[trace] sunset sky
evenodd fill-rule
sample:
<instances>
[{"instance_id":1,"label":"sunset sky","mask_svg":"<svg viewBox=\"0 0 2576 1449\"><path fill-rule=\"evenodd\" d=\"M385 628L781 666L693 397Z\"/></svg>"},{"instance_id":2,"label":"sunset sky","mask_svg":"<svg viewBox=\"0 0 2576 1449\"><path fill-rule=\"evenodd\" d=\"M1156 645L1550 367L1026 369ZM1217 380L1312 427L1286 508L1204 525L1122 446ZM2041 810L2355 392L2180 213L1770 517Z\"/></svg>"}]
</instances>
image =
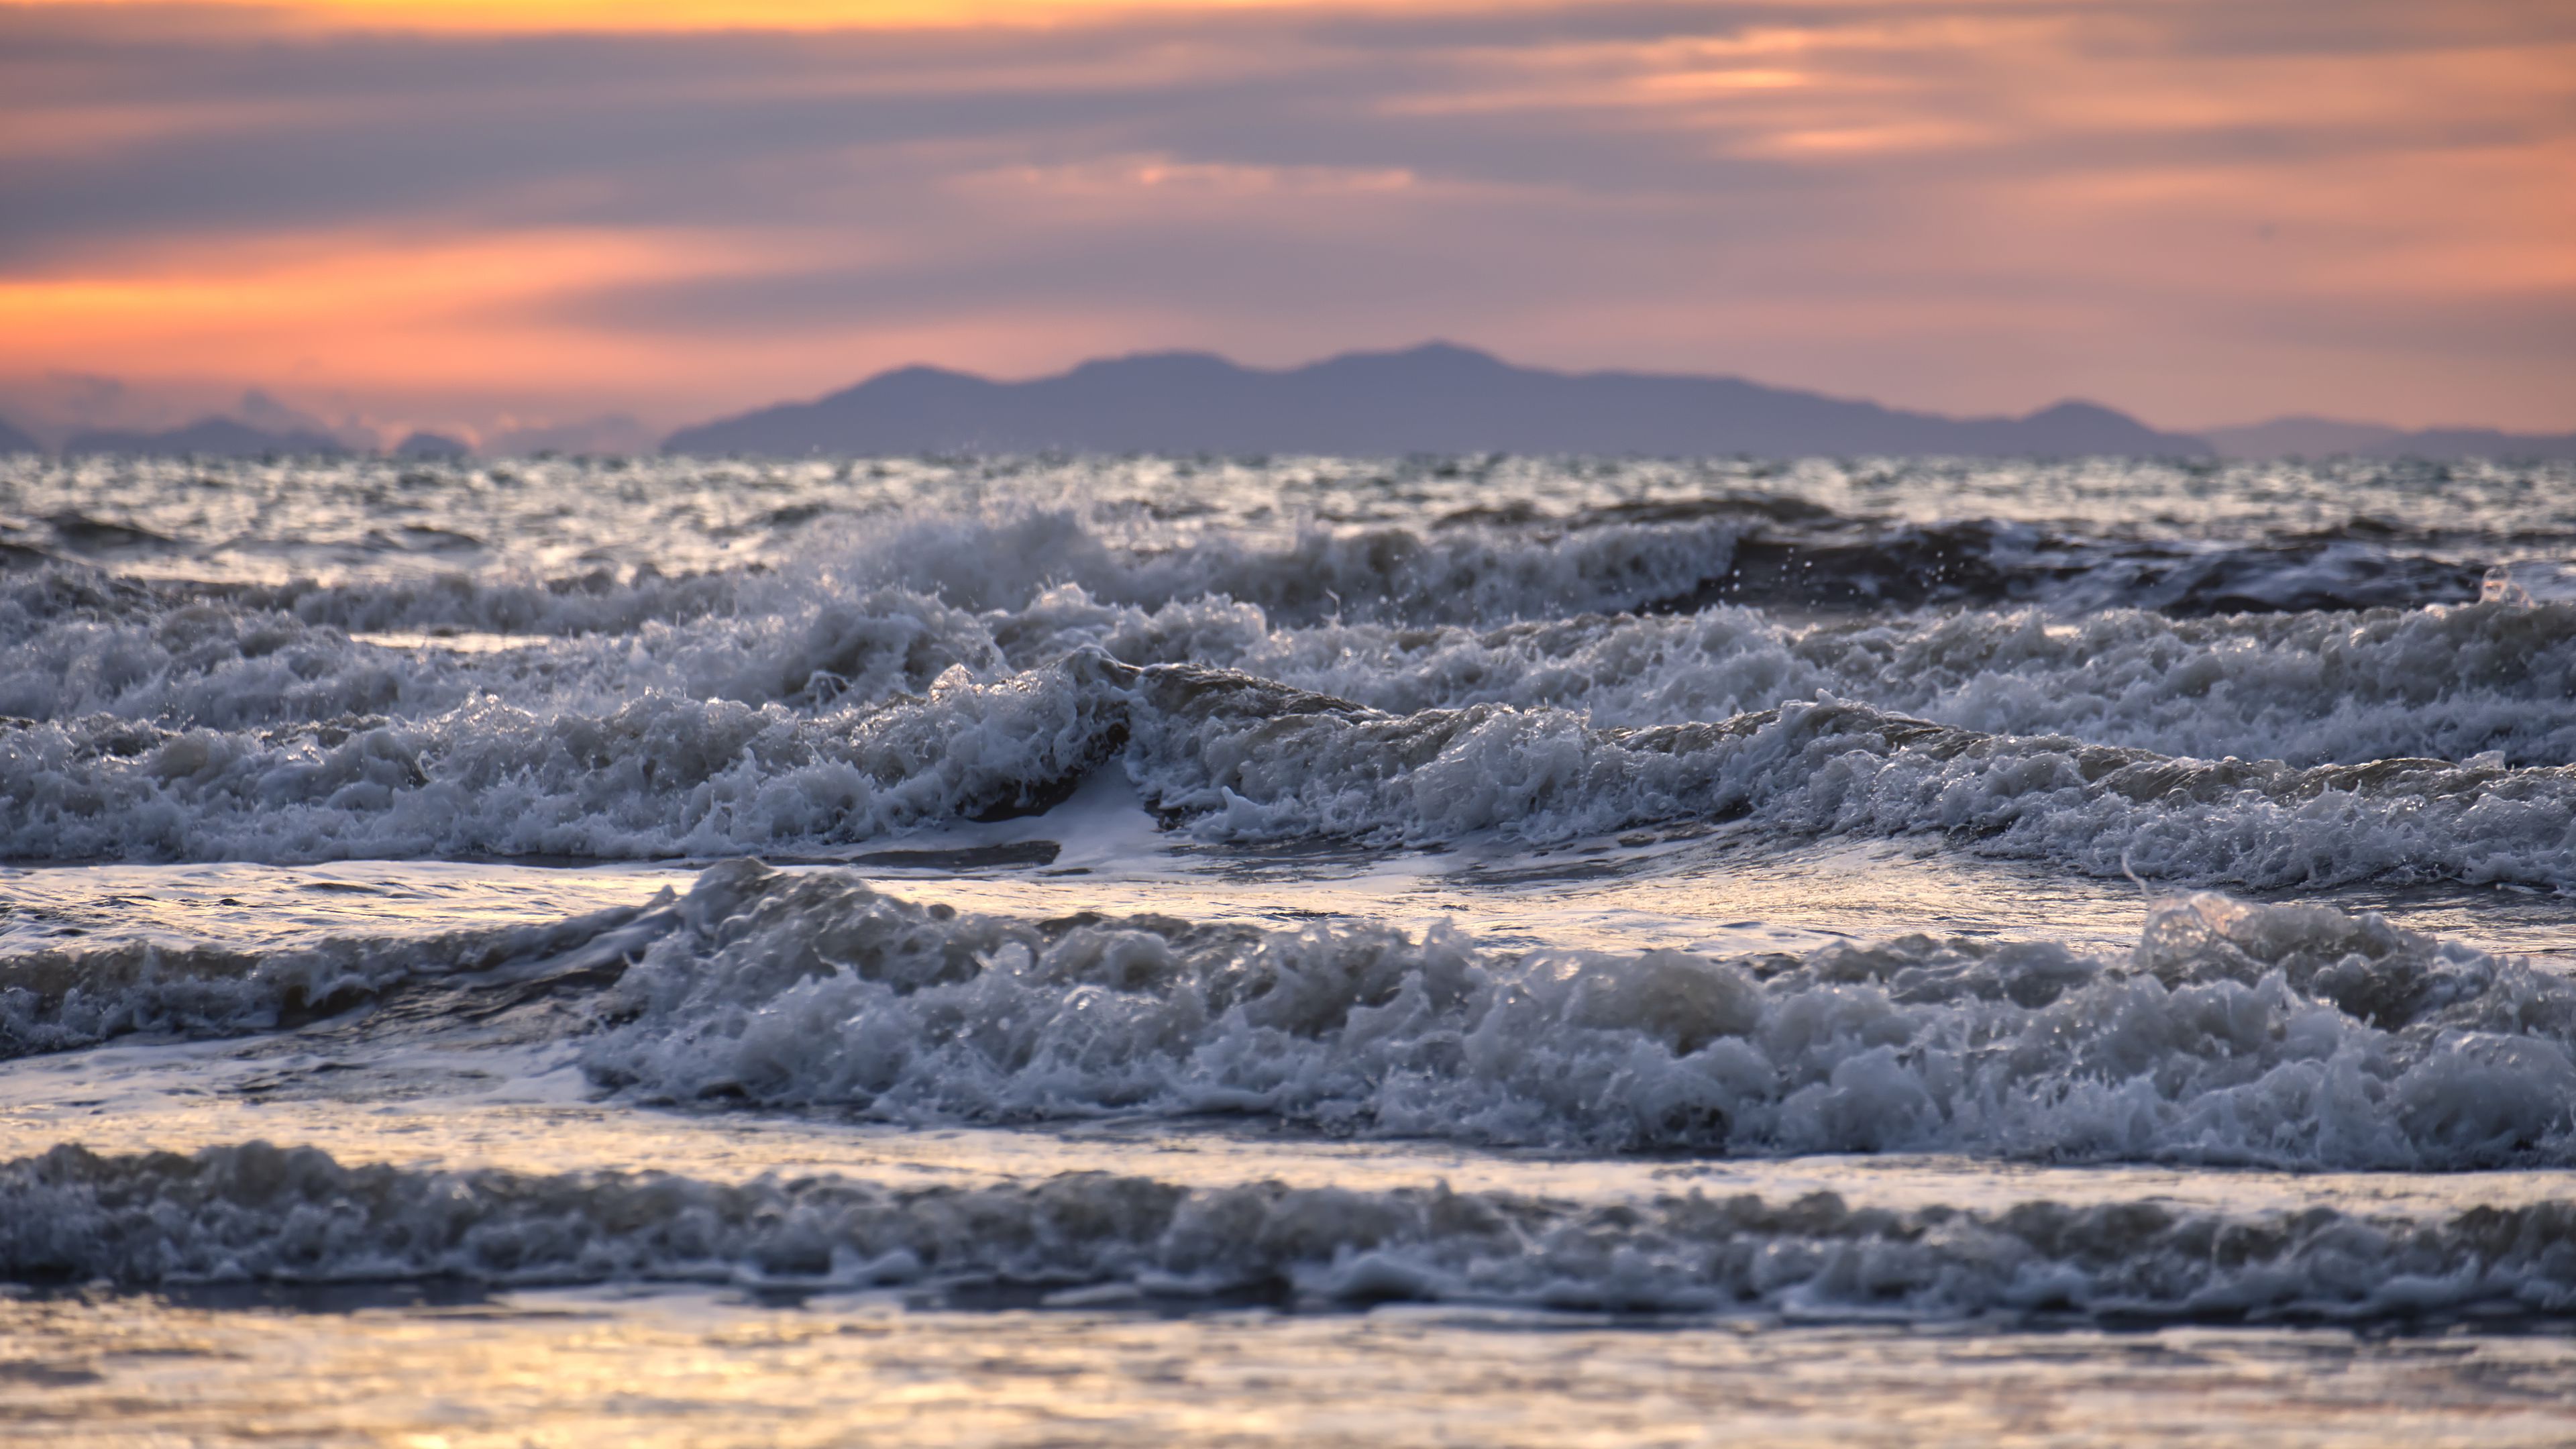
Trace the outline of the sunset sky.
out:
<instances>
[{"instance_id":1,"label":"sunset sky","mask_svg":"<svg viewBox=\"0 0 2576 1449\"><path fill-rule=\"evenodd\" d=\"M476 433L623 410L657 428L824 390L912 361L1022 377L1102 354L1188 346L1266 365L1444 337L1535 364L1725 373L1949 412L2015 412L2082 395L2182 428L2306 411L2400 423L2576 429L2576 7L2565 0L1945 0L1419 4L1174 0L750 0L334 0L266 5L0 2L0 414L40 426L178 420L260 389L329 421Z\"/></svg>"}]
</instances>

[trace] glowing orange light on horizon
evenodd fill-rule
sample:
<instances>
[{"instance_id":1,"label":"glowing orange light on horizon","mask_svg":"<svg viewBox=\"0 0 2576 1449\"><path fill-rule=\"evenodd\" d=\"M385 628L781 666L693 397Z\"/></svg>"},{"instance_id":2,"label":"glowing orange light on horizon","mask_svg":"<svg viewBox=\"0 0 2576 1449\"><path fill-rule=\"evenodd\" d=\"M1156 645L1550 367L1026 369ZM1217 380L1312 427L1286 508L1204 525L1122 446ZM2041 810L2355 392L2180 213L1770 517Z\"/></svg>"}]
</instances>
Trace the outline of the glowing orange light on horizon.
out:
<instances>
[{"instance_id":1,"label":"glowing orange light on horizon","mask_svg":"<svg viewBox=\"0 0 2576 1449\"><path fill-rule=\"evenodd\" d=\"M1360 76L1343 121L1384 127L1385 148L1264 154L1182 132L961 130L922 138L849 121L848 153L798 152L797 205L682 228L596 222L588 208L528 203L539 184L579 198L597 179L573 165L528 181L502 166L517 223L446 204L356 206L337 230L291 235L236 216L199 234L108 226L0 268L0 386L62 370L137 378L319 379L370 394L542 392L704 411L836 386L877 366L925 360L1012 376L1131 346L1206 345L1273 362L1444 333L1551 361L1768 369L1744 356L1811 356L1825 332L1850 341L1998 334L2031 357L2194 357L2243 315L2246 356L2297 357L2324 397L2338 376L2374 379L2378 408L2420 422L2509 412L2535 431L2565 427L2552 345L2529 340L2576 295L2576 38L2497 9L2421 10L2421 33L2372 47L2196 44L2191 0L1795 1L1752 22L1674 0L1671 26L1628 34L1470 25L1404 42L1427 60L1367 82L1383 46L1216 22L1245 15L1579 11L1584 0L541 0L0 0L0 16L111 17L65 28L163 43L191 27L227 44L410 30L426 35L937 28L841 47L866 65L726 69L671 105L930 93L1215 94L1244 77L1278 92ZM345 123L438 125L441 104L486 105L483 92L82 88L66 82L0 102L0 158L105 177L164 138L318 134ZM1415 144L1424 116L1463 136L1489 114L1501 139L1544 127L1605 151L1632 137L1647 157L1712 156L1830 204L1806 232L1735 225L1725 183L1664 160L1596 187L1553 166L1464 165ZM1458 288L1357 289L1354 302L1241 295L1240 237L1399 277L1410 253L1457 250ZM1130 238L1220 260L1175 268L1168 293L1129 278L1094 296L1079 265L1056 287L1041 274L1055 255L1098 260ZM2222 383L2142 360L2133 401L2185 424L2234 399ZM769 303L724 313L728 284L781 279ZM987 299L955 280L985 267L1022 284ZM1051 31L1161 17L1132 36ZM952 27L1028 27L982 45ZM1962 390L1921 405L1994 408ZM780 304L809 275L815 304Z\"/></svg>"},{"instance_id":2,"label":"glowing orange light on horizon","mask_svg":"<svg viewBox=\"0 0 2576 1449\"><path fill-rule=\"evenodd\" d=\"M253 369L273 376L318 353L338 371L363 381L463 379L493 369L495 337L558 329L508 323L504 314L574 286L659 278L709 267L711 252L684 239L609 232L556 231L462 237L441 242L409 243L377 235L334 234L239 248L172 248L181 255L127 270L82 276L0 279L0 370L30 371L47 366L129 368L139 355L174 373Z\"/></svg>"},{"instance_id":3,"label":"glowing orange light on horizon","mask_svg":"<svg viewBox=\"0 0 2576 1449\"><path fill-rule=\"evenodd\" d=\"M1449 11L1506 9L1547 4L1551 0L1426 0L1389 6L1382 0L285 0L267 5L235 0L50 0L0 0L0 9L196 9L253 15L293 28L410 30L428 32L490 32L799 30L942 28L1000 25L1042 26L1174 14L1285 9Z\"/></svg>"}]
</instances>

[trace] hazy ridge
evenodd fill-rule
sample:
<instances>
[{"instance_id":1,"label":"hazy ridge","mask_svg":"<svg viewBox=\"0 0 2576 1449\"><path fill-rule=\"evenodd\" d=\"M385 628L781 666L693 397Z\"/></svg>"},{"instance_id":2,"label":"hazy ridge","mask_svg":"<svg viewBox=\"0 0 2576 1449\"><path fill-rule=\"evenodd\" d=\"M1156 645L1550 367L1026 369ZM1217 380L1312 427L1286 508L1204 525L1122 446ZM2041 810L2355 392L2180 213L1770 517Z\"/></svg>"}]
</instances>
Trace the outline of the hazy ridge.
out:
<instances>
[{"instance_id":1,"label":"hazy ridge","mask_svg":"<svg viewBox=\"0 0 2576 1449\"><path fill-rule=\"evenodd\" d=\"M779 403L677 429L659 445L669 455L770 457L1068 453L1377 456L1412 454L1819 457L1850 456L2468 459L2576 459L2576 433L2536 434L2462 425L2409 431L2381 424L2301 415L2189 432L2159 430L2111 407L2072 398L2020 417L1958 418L1725 377L1614 371L1572 373L1517 365L1469 348L1434 342L1402 351L1347 353L1292 369L1251 369L1210 353L1163 352L1087 361L1061 374L1010 383L928 365L893 369L812 401ZM80 429L49 450L42 438L0 419L0 454L58 451L65 456L336 456L373 451L364 428L259 418L288 412L255 391L245 398L253 420L212 415L175 428ZM623 414L557 427L521 427L477 439L470 431L411 429L384 451L401 459L648 451L652 434Z\"/></svg>"}]
</instances>

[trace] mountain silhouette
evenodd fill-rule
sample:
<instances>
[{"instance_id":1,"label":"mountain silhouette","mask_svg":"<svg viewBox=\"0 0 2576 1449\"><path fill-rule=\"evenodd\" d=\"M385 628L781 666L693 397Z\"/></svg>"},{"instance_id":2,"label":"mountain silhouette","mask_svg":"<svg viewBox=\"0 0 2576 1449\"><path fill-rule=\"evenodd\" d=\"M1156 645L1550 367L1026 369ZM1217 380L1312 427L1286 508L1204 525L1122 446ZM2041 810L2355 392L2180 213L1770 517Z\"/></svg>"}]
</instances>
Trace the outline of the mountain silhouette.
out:
<instances>
[{"instance_id":1,"label":"mountain silhouette","mask_svg":"<svg viewBox=\"0 0 2576 1449\"><path fill-rule=\"evenodd\" d=\"M469 456L472 450L461 441L443 434L424 430L416 430L407 435L390 451L389 456L398 459L428 461L455 461Z\"/></svg>"},{"instance_id":2,"label":"mountain silhouette","mask_svg":"<svg viewBox=\"0 0 2576 1449\"><path fill-rule=\"evenodd\" d=\"M2435 460L2475 457L2514 460L2576 460L2576 433L2548 434L2521 434L2483 428L2446 428L2412 431L2370 450L2373 457L2410 457Z\"/></svg>"},{"instance_id":3,"label":"mountain silhouette","mask_svg":"<svg viewBox=\"0 0 2576 1449\"><path fill-rule=\"evenodd\" d=\"M4 419L0 419L0 456L27 453L39 453L44 451L35 438L12 425Z\"/></svg>"},{"instance_id":4,"label":"mountain silhouette","mask_svg":"<svg viewBox=\"0 0 2576 1449\"><path fill-rule=\"evenodd\" d=\"M345 455L352 450L330 435L300 429L283 432L268 432L230 418L208 417L164 432L94 431L74 435L63 447L64 455L103 454L145 456L257 457L268 455Z\"/></svg>"},{"instance_id":5,"label":"mountain silhouette","mask_svg":"<svg viewBox=\"0 0 2576 1449\"><path fill-rule=\"evenodd\" d=\"M2407 431L2381 425L2309 416L2292 416L2249 425L2205 430L2203 434L2223 457L2255 459L2288 457L2325 458L2336 456L2452 460L2474 457L2517 460L2576 459L2576 434L2519 434L2484 428L2449 428Z\"/></svg>"},{"instance_id":6,"label":"mountain silhouette","mask_svg":"<svg viewBox=\"0 0 2576 1449\"><path fill-rule=\"evenodd\" d=\"M1472 349L1436 343L1396 352L1348 354L1287 371L1245 368L1213 354L1174 352L1088 362L1057 376L1010 384L925 366L892 371L813 402L775 406L681 430L665 440L666 453L787 456L1033 451L1383 454L1490 452L1659 456L1917 454L1968 456L2113 454L2207 456L2211 448L2197 437L2160 432L2096 403L2064 402L2022 418L1955 419L1725 378L1614 372L1574 374L1516 366Z\"/></svg>"}]
</instances>

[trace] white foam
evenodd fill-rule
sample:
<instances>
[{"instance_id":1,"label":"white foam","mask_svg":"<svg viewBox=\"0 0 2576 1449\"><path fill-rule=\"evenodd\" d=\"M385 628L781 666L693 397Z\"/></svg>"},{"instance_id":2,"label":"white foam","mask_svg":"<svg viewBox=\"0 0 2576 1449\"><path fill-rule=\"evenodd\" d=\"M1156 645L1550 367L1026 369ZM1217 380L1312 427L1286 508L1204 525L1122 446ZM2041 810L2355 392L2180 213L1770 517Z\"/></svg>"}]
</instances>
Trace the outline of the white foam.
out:
<instances>
[{"instance_id":1,"label":"white foam","mask_svg":"<svg viewBox=\"0 0 2576 1449\"><path fill-rule=\"evenodd\" d=\"M1317 926L1294 935L1153 920L1034 926L897 900L843 873L784 875L745 863L711 868L679 908L685 928L653 945L602 1008L621 1024L582 1049L595 1077L651 1099L840 1106L898 1122L1047 1120L1124 1113L1252 1112L1354 1132L1626 1150L1691 1148L1732 1153L1937 1150L2038 1158L2416 1168L2576 1162L2576 987L2530 968L2319 908L2249 906L2206 895L2157 906L2132 960L1924 938L1731 963L1674 951L1489 953L1438 927L1419 937L1370 926Z\"/></svg>"},{"instance_id":2,"label":"white foam","mask_svg":"<svg viewBox=\"0 0 2576 1449\"><path fill-rule=\"evenodd\" d=\"M1530 1304L1556 1308L1769 1313L1814 1320L1935 1321L1996 1314L2135 1321L2292 1318L2362 1323L2506 1312L2550 1320L2576 1311L2576 1211L2554 1204L2425 1221L2315 1212L2232 1216L2136 1202L2077 1208L2035 1202L1996 1212L1852 1208L1830 1193L1783 1202L1692 1195L1592 1207L1505 1193L1242 1186L1193 1190L1143 1178L1081 1173L1020 1187L898 1189L836 1176L717 1185L661 1174L524 1175L344 1167L318 1151L248 1143L179 1156L102 1157L71 1147L0 1165L0 1277L153 1283L445 1279L507 1284L701 1280L804 1287L907 1285L952 1295L999 1287L1079 1302L1259 1297L1344 1305L1396 1299Z\"/></svg>"},{"instance_id":3,"label":"white foam","mask_svg":"<svg viewBox=\"0 0 2576 1449\"><path fill-rule=\"evenodd\" d=\"M2345 768L2176 760L2053 737L1984 736L1827 699L1714 723L1607 731L1564 709L1492 705L1393 716L1232 672L1181 666L1132 668L1090 648L1057 665L983 684L952 668L927 697L814 712L650 693L604 716L533 713L487 698L424 721L315 726L270 734L154 728L96 716L0 730L0 792L17 806L0 839L17 858L324 858L477 854L611 857L727 853L859 841L964 816L1043 808L1097 767L1123 768L1151 803L1206 840L1352 839L1375 843L1441 841L1492 830L1544 842L1664 820L1752 819L1797 834L1943 832L1973 849L2109 876L2126 869L2168 878L2272 887L2372 879L2565 884L2576 879L2576 780L2568 769L2398 760Z\"/></svg>"},{"instance_id":4,"label":"white foam","mask_svg":"<svg viewBox=\"0 0 2576 1449\"><path fill-rule=\"evenodd\" d=\"M544 924L467 928L434 933L329 936L281 950L134 937L101 945L60 945L12 952L0 960L0 1059L84 1047L125 1035L233 1036L271 1029L285 1022L342 1012L425 978L518 977L532 971L568 973L614 967L670 925L670 913L646 907L615 907Z\"/></svg>"}]
</instances>

